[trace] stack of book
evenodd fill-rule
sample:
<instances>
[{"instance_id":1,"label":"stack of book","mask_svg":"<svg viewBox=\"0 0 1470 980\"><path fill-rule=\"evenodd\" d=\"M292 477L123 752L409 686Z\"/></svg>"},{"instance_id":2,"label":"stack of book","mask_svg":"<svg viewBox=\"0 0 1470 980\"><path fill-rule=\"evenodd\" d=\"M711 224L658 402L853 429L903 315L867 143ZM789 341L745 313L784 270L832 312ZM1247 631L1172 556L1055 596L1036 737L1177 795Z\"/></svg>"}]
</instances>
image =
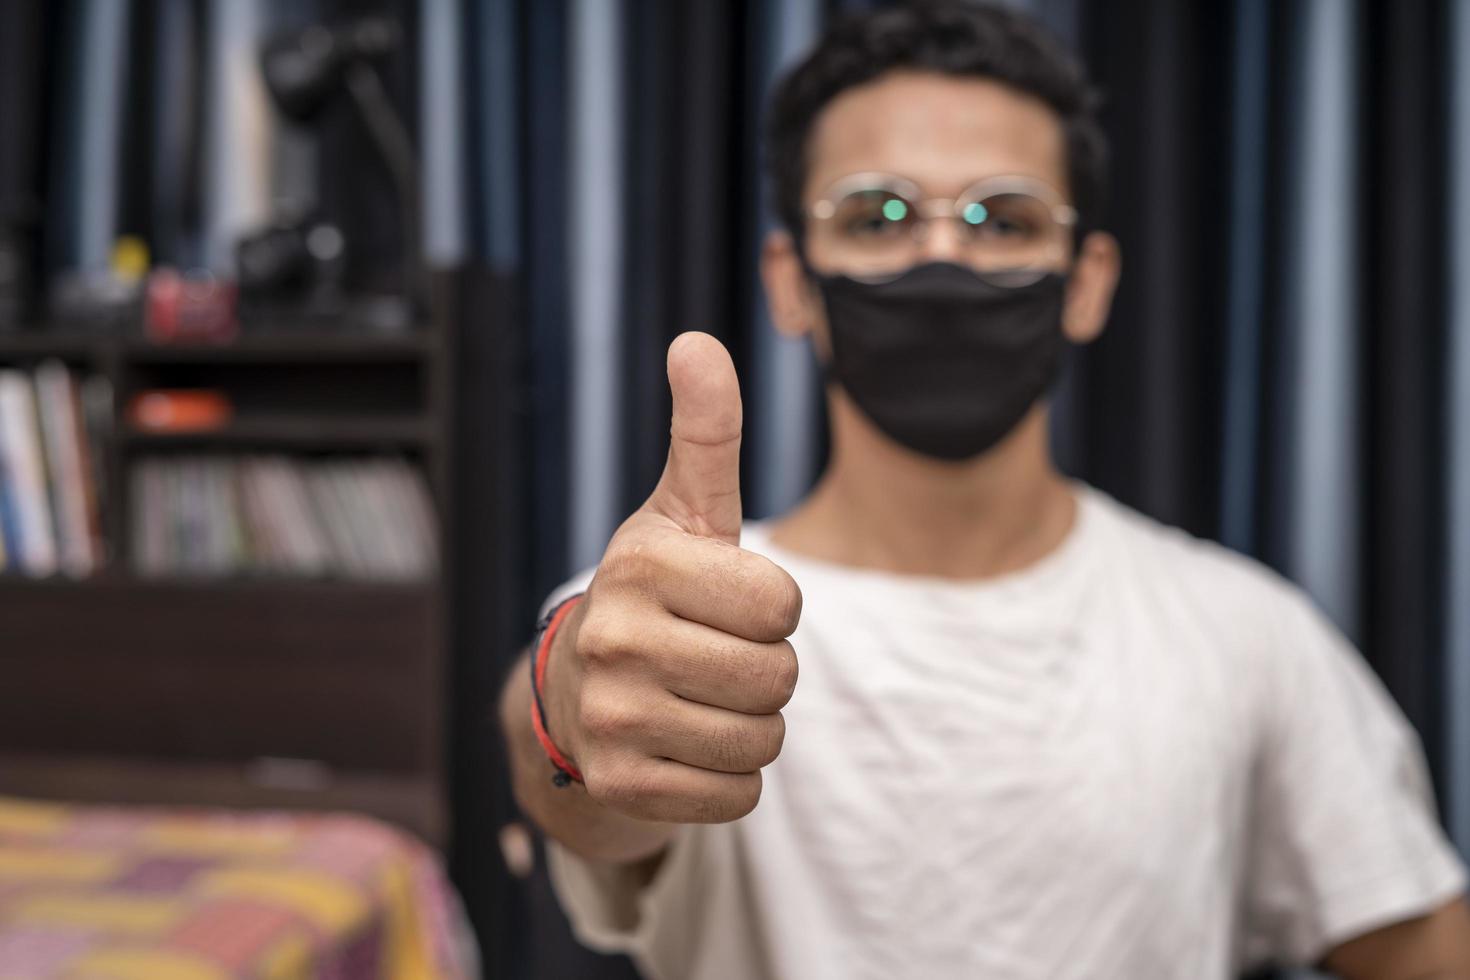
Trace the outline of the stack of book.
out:
<instances>
[{"instance_id":1,"label":"stack of book","mask_svg":"<svg viewBox=\"0 0 1470 980\"><path fill-rule=\"evenodd\" d=\"M314 460L272 456L171 456L141 460L131 471L132 551L137 572L151 576L219 576L240 574L386 580L421 580L432 576L437 563L434 521L428 492L419 470L404 460L392 458Z\"/></svg>"},{"instance_id":2,"label":"stack of book","mask_svg":"<svg viewBox=\"0 0 1470 980\"><path fill-rule=\"evenodd\" d=\"M81 382L63 363L50 359L29 373L15 368L0 369L0 571L41 578L58 572L81 578L103 565L104 551L101 518L103 487L100 444L111 418L111 389L105 378L93 377Z\"/></svg>"}]
</instances>

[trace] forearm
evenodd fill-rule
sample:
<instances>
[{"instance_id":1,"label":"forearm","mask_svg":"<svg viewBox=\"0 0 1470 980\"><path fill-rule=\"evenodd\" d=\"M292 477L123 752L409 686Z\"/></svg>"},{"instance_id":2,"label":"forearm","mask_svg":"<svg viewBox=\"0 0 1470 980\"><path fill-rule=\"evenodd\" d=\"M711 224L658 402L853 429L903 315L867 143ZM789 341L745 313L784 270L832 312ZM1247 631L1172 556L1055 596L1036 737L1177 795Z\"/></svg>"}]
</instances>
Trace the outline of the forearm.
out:
<instances>
[{"instance_id":1,"label":"forearm","mask_svg":"<svg viewBox=\"0 0 1470 980\"><path fill-rule=\"evenodd\" d=\"M1385 927L1341 945L1326 956L1326 967L1346 980L1470 980L1470 905L1461 897L1429 915Z\"/></svg>"},{"instance_id":2,"label":"forearm","mask_svg":"<svg viewBox=\"0 0 1470 980\"><path fill-rule=\"evenodd\" d=\"M520 657L502 692L499 713L509 752L514 794L523 812L547 834L575 852L590 859L610 863L634 863L660 855L677 830L676 825L638 820L613 811L593 800L579 783L559 788L552 783L552 767L536 737L530 721L531 686L526 655Z\"/></svg>"}]
</instances>

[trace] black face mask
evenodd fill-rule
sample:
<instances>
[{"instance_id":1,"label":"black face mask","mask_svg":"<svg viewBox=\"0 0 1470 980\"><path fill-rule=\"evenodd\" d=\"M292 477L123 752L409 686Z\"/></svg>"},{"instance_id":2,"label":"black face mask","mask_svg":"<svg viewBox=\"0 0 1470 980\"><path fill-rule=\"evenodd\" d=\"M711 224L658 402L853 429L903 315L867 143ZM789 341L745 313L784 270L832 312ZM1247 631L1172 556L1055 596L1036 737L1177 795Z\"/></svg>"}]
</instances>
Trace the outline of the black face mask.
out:
<instances>
[{"instance_id":1,"label":"black face mask","mask_svg":"<svg viewBox=\"0 0 1470 980\"><path fill-rule=\"evenodd\" d=\"M1065 342L1061 324L1066 278L1054 272L1024 286L1008 287L987 282L966 266L933 262L913 268L892 281L870 284L842 276L816 276L826 306L833 351L827 372L882 432L913 451L946 460L966 459L987 451L1015 427L1056 378Z\"/></svg>"}]
</instances>

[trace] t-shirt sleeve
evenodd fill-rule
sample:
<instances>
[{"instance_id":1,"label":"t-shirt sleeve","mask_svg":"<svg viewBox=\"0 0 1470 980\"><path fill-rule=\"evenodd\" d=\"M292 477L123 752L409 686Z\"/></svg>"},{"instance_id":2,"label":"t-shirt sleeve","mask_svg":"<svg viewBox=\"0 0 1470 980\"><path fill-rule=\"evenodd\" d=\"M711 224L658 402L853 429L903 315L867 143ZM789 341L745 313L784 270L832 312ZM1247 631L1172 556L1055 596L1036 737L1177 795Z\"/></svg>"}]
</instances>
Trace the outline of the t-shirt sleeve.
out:
<instances>
[{"instance_id":1,"label":"t-shirt sleeve","mask_svg":"<svg viewBox=\"0 0 1470 980\"><path fill-rule=\"evenodd\" d=\"M554 841L547 840L548 870L553 889L577 939L588 947L603 952L628 954L650 980L662 980L691 975L695 961L701 957L701 927L710 900L708 867L712 833L708 827L687 824L675 835L651 877L630 866L616 866L589 861Z\"/></svg>"},{"instance_id":2,"label":"t-shirt sleeve","mask_svg":"<svg viewBox=\"0 0 1470 980\"><path fill-rule=\"evenodd\" d=\"M1317 962L1335 946L1389 924L1427 914L1465 891L1465 869L1439 826L1420 740L1369 667L1347 640L1302 597L1294 593L1277 606L1266 663L1262 665L1261 736L1254 768L1245 903L1245 951L1248 960L1307 965Z\"/></svg>"},{"instance_id":3,"label":"t-shirt sleeve","mask_svg":"<svg viewBox=\"0 0 1470 980\"><path fill-rule=\"evenodd\" d=\"M559 603L572 596L586 591L596 572L597 566L593 565L578 572L565 582L553 590L543 602L537 614L538 621Z\"/></svg>"}]
</instances>

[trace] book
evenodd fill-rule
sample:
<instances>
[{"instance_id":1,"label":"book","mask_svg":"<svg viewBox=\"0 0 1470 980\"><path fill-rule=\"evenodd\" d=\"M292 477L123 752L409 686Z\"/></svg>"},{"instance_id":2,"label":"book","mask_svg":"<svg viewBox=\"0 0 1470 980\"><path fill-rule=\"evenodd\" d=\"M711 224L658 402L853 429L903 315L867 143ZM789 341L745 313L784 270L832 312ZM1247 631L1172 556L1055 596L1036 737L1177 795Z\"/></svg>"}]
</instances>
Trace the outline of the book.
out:
<instances>
[{"instance_id":1,"label":"book","mask_svg":"<svg viewBox=\"0 0 1470 980\"><path fill-rule=\"evenodd\" d=\"M167 551L166 532L161 509L164 494L161 464L154 460L144 460L137 463L130 472L130 493L132 517L134 565L139 572L146 575L161 575L167 571L170 564Z\"/></svg>"},{"instance_id":2,"label":"book","mask_svg":"<svg viewBox=\"0 0 1470 980\"><path fill-rule=\"evenodd\" d=\"M282 539L287 567L298 573L312 575L327 574L334 566L331 546L321 522L313 507L301 467L282 457L271 457L259 463L266 478L278 536Z\"/></svg>"},{"instance_id":3,"label":"book","mask_svg":"<svg viewBox=\"0 0 1470 980\"><path fill-rule=\"evenodd\" d=\"M55 572L57 565L55 529L50 503L44 459L41 449L33 385L27 375L15 369L0 370L0 421L3 425L0 441L6 456L7 484L10 488L16 518L19 567L24 573L35 576L46 576Z\"/></svg>"},{"instance_id":4,"label":"book","mask_svg":"<svg viewBox=\"0 0 1470 980\"><path fill-rule=\"evenodd\" d=\"M0 417L0 548L5 554L4 564L0 570L21 570L18 516L15 505L15 491L4 440L5 423ZM0 402L0 414L5 406Z\"/></svg>"},{"instance_id":5,"label":"book","mask_svg":"<svg viewBox=\"0 0 1470 980\"><path fill-rule=\"evenodd\" d=\"M83 460L80 437L81 423L76 414L77 399L73 376L60 361L48 360L37 368L34 379L50 487L60 568L73 577L85 576L97 566L93 532L95 521L88 513L88 497L86 486L90 478Z\"/></svg>"},{"instance_id":6,"label":"book","mask_svg":"<svg viewBox=\"0 0 1470 980\"><path fill-rule=\"evenodd\" d=\"M3 458L0 458L0 575L5 572L7 565L6 523L5 510L8 505L5 486L6 480L4 470Z\"/></svg>"},{"instance_id":7,"label":"book","mask_svg":"<svg viewBox=\"0 0 1470 980\"><path fill-rule=\"evenodd\" d=\"M314 468L305 475L312 505L320 519L331 547L334 564L338 570L351 577L365 577L369 568L363 556L362 547L348 511L348 505L342 491L336 470L332 466L322 465Z\"/></svg>"},{"instance_id":8,"label":"book","mask_svg":"<svg viewBox=\"0 0 1470 980\"><path fill-rule=\"evenodd\" d=\"M85 437L83 441L90 473L88 487L94 502L91 509L97 523L96 532L99 542L97 550L101 559L105 560L107 551L103 531L109 491L104 450L112 438L114 411L114 396L112 384L106 376L98 374L88 377L78 386Z\"/></svg>"},{"instance_id":9,"label":"book","mask_svg":"<svg viewBox=\"0 0 1470 980\"><path fill-rule=\"evenodd\" d=\"M434 574L433 510L421 476L409 462L396 458L308 460L266 455L238 457L189 455L139 460L131 472L135 566L141 574L318 576L389 581L417 581Z\"/></svg>"},{"instance_id":10,"label":"book","mask_svg":"<svg viewBox=\"0 0 1470 980\"><path fill-rule=\"evenodd\" d=\"M91 410L88 405L87 387L93 381L100 381L106 400L100 410L110 419L111 409L111 386L105 377L95 376L78 385L74 378L69 390L74 431L73 435L78 451L78 461L88 544L94 568L102 567L107 557L102 512L102 440L103 426L95 423L89 416Z\"/></svg>"}]
</instances>

